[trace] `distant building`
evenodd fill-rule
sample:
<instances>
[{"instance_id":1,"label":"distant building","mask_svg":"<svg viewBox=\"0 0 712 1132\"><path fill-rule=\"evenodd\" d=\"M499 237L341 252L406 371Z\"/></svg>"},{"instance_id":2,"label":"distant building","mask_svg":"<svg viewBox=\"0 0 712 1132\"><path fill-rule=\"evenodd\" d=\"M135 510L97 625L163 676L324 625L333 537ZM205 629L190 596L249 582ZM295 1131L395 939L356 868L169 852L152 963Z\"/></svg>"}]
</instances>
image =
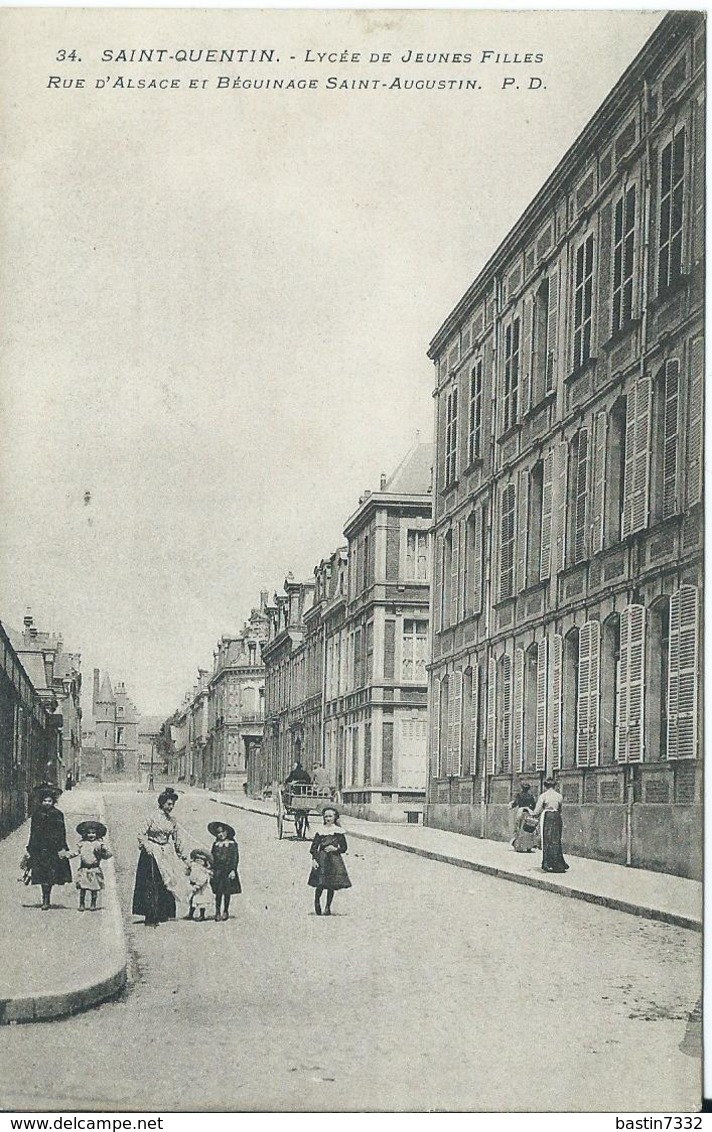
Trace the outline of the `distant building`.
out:
<instances>
[{"instance_id":1,"label":"distant building","mask_svg":"<svg viewBox=\"0 0 712 1132\"><path fill-rule=\"evenodd\" d=\"M434 631L429 696L431 722L428 824L503 840L510 836L508 801L522 777L537 789L547 775L556 774L566 803L566 846L575 853L698 877L701 869L700 638L703 520L705 15L700 12L669 12L436 334L428 351L436 367L437 444L434 501Z\"/></svg>"},{"instance_id":2,"label":"distant building","mask_svg":"<svg viewBox=\"0 0 712 1132\"><path fill-rule=\"evenodd\" d=\"M120 682L113 688L109 675L106 671L100 684L100 670L95 667L93 675L92 719L90 727L84 732L83 741L87 774L92 774L103 781L118 780L139 781L139 753L138 730L140 715L126 691L124 683Z\"/></svg>"},{"instance_id":3,"label":"distant building","mask_svg":"<svg viewBox=\"0 0 712 1132\"><path fill-rule=\"evenodd\" d=\"M71 773L75 781L81 776L82 721L81 696L81 654L66 652L61 636L38 631L31 612L28 608L21 633L8 630L15 652L42 702L51 713L56 713L61 739L56 767L48 768L46 776L64 786L67 775Z\"/></svg>"},{"instance_id":4,"label":"distant building","mask_svg":"<svg viewBox=\"0 0 712 1132\"><path fill-rule=\"evenodd\" d=\"M153 775L154 780L165 777L167 770L166 760L160 740L164 719L160 716L140 716L137 730L138 740L138 756L139 778L142 783L148 783Z\"/></svg>"},{"instance_id":5,"label":"distant building","mask_svg":"<svg viewBox=\"0 0 712 1132\"><path fill-rule=\"evenodd\" d=\"M296 582L290 574L269 610L270 635L262 650L265 662L266 716L261 775L249 781L255 792L274 780L283 782L293 761L299 758L307 770L322 762L350 813L397 820L422 812L426 787L427 689L430 583L429 530L432 510L431 487L432 445L417 442L390 478L383 476L378 492L365 492L345 528L347 544L322 561L314 572L314 581Z\"/></svg>"},{"instance_id":6,"label":"distant building","mask_svg":"<svg viewBox=\"0 0 712 1132\"><path fill-rule=\"evenodd\" d=\"M249 766L261 749L264 720L264 664L261 653L261 643L267 639L268 625L266 610L267 593L262 591L259 608L253 608L240 633L235 636L224 635L218 643L214 655L213 672L209 679L208 718L208 761L210 769L210 784L216 789L241 787L247 778Z\"/></svg>"}]
</instances>

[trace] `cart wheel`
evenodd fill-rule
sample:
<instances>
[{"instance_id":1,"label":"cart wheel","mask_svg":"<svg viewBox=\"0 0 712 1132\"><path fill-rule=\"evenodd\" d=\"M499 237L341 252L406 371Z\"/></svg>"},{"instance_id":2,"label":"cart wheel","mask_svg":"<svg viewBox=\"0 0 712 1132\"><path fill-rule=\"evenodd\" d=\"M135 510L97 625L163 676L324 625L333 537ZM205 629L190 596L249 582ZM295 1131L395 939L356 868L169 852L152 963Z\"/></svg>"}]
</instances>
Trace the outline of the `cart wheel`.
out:
<instances>
[{"instance_id":1,"label":"cart wheel","mask_svg":"<svg viewBox=\"0 0 712 1132\"><path fill-rule=\"evenodd\" d=\"M278 837L280 840L283 838L283 834L284 822L283 815L280 811L277 816Z\"/></svg>"}]
</instances>

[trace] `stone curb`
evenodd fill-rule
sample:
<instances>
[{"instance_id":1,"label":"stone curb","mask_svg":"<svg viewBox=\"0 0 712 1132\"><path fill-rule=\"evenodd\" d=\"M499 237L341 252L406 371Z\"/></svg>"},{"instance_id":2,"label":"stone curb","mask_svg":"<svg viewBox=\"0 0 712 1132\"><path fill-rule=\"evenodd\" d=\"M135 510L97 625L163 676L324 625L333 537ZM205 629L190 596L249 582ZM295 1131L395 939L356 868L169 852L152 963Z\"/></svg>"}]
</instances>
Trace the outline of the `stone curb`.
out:
<instances>
[{"instance_id":1,"label":"stone curb","mask_svg":"<svg viewBox=\"0 0 712 1132\"><path fill-rule=\"evenodd\" d=\"M413 854L428 859L481 873L508 881L537 888L544 891L594 904L614 910L698 932L702 931L701 920L649 906L637 904L626 900L560 884L546 877L532 876L509 871L500 867L466 859L414 845L407 844L378 835L349 829L349 836ZM242 804L213 797L213 801L267 817L275 817L268 812Z\"/></svg>"},{"instance_id":2,"label":"stone curb","mask_svg":"<svg viewBox=\"0 0 712 1132\"><path fill-rule=\"evenodd\" d=\"M96 981L77 986L70 986L50 994L25 995L0 999L0 1025L48 1021L74 1014L90 1008L117 995L127 985L128 955L120 905L118 899L113 861L104 862L105 886L105 909L111 920L111 930L120 953L111 965L107 965L101 976ZM101 818L105 817L103 803L99 810Z\"/></svg>"}]
</instances>

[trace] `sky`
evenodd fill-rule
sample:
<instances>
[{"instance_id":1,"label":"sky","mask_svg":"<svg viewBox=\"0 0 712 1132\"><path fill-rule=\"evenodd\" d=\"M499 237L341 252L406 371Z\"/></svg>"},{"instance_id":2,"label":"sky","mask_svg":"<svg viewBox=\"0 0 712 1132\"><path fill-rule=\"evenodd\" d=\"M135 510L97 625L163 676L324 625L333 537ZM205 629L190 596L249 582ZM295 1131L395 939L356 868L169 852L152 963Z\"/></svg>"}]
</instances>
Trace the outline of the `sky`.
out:
<instances>
[{"instance_id":1,"label":"sky","mask_svg":"<svg viewBox=\"0 0 712 1132\"><path fill-rule=\"evenodd\" d=\"M95 666L124 681L141 712L168 715L181 701L222 634L238 632L261 592L279 590L288 571L302 579L343 540L343 526L363 493L395 468L416 437L433 437L433 371L425 352L432 336L658 23L662 14L649 11L352 11L0 10L6 58L0 80L3 163L0 358L0 504L4 533L0 563L0 621L19 628L28 604L40 629L61 632L67 648L81 653L85 692ZM272 64L191 62L116 63L115 52L144 47L166 51L253 48L275 51ZM477 78L480 90L328 89L327 80ZM217 77L317 79L317 90L217 89ZM409 52L472 53L473 63L405 63ZM545 56L540 64L479 63L483 50ZM113 85L118 79L178 78L178 89L130 89ZM306 61L320 51L361 55L354 62ZM519 89L501 89L504 76L516 77ZM526 90L531 75L543 79L537 92ZM58 52L75 50L77 59L57 61ZM51 75L72 86L49 87ZM391 62L367 62L389 51Z\"/></svg>"}]
</instances>

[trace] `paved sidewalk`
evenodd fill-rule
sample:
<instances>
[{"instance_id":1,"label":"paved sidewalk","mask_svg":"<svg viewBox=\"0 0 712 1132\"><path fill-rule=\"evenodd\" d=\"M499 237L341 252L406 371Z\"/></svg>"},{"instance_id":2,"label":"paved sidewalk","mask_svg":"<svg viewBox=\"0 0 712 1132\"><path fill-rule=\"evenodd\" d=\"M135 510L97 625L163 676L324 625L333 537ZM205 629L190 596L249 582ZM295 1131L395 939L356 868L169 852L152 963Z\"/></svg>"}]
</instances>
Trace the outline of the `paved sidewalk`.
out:
<instances>
[{"instance_id":1,"label":"paved sidewalk","mask_svg":"<svg viewBox=\"0 0 712 1132\"><path fill-rule=\"evenodd\" d=\"M113 860L104 862L105 890L99 895L100 909L78 914L78 893L74 884L54 887L52 891L52 909L44 914L40 910L41 896L39 886L17 883L21 874L19 866L29 835L29 821L0 842L0 904L3 920L3 961L0 965L0 1023L26 1022L53 1019L87 1008L116 994L125 985L127 976L127 954L122 920L115 882ZM74 829L80 820L103 817L102 797L98 791L80 786L62 795L58 804L65 816L69 847L73 848L79 839ZM110 831L106 842L111 848ZM73 876L77 865L72 861Z\"/></svg>"},{"instance_id":2,"label":"paved sidewalk","mask_svg":"<svg viewBox=\"0 0 712 1132\"><path fill-rule=\"evenodd\" d=\"M668 874L639 869L566 854L570 868L566 874L545 874L540 869L541 853L516 854L507 843L479 838L418 825L371 822L342 815L342 824L349 835L428 858L603 906L697 931L702 931L702 883ZM214 801L265 814L276 822L273 803L243 797L213 796Z\"/></svg>"}]
</instances>

